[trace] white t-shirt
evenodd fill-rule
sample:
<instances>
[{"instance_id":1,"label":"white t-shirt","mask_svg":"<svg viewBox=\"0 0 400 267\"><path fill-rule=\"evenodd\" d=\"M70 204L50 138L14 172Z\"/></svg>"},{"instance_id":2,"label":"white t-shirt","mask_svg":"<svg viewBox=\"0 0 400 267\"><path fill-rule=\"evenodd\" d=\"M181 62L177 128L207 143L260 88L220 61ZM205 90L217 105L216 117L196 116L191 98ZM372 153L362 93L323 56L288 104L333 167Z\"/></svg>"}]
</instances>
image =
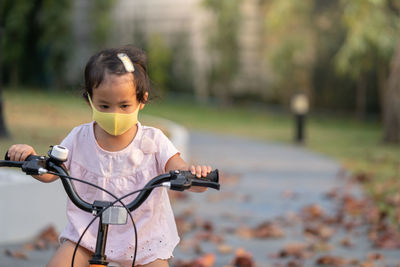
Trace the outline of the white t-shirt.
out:
<instances>
[{"instance_id":1,"label":"white t-shirt","mask_svg":"<svg viewBox=\"0 0 400 267\"><path fill-rule=\"evenodd\" d=\"M179 152L166 136L159 129L143 126L139 123L137 134L131 143L121 151L113 152L106 151L99 146L94 135L94 121L74 128L61 144L70 150L66 166L70 175L97 185L111 192L119 198L129 193L142 188L154 177L165 172L165 165L170 158ZM162 188L155 188L146 201L136 210L131 212L138 231L138 244L136 260L136 264L143 265L158 259L167 259L172 257L172 253L179 240L176 225L166 189ZM128 216L128 223L124 225L109 225L106 249L107 260L119 263L124 266L131 266L134 252L135 237L133 226ZM60 236L61 241L66 239L77 242L82 233L94 216L79 209L68 199L67 206L67 212L68 224ZM116 200L106 193L88 185L74 181L74 185L81 198L89 203L93 203L94 200L112 201ZM94 252L98 226L98 219L89 229L81 241L80 245ZM136 194L125 199L124 205L130 202L138 195Z\"/></svg>"}]
</instances>

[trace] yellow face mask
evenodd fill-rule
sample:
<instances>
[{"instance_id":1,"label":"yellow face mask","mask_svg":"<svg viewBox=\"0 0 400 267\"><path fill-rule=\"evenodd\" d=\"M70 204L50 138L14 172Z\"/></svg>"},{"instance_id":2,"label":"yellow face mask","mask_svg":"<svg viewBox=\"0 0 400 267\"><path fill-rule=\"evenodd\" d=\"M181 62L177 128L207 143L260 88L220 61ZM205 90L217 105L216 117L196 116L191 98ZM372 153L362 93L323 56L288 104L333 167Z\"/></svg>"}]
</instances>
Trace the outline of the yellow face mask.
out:
<instances>
[{"instance_id":1,"label":"yellow face mask","mask_svg":"<svg viewBox=\"0 0 400 267\"><path fill-rule=\"evenodd\" d=\"M93 115L92 116L94 121L96 121L102 129L104 129L108 134L116 136L121 135L127 131L132 127L138 123L138 115L140 103L134 112L128 114L118 113L113 113L101 112L96 109L93 104L89 95L88 96L89 101L92 108Z\"/></svg>"}]
</instances>

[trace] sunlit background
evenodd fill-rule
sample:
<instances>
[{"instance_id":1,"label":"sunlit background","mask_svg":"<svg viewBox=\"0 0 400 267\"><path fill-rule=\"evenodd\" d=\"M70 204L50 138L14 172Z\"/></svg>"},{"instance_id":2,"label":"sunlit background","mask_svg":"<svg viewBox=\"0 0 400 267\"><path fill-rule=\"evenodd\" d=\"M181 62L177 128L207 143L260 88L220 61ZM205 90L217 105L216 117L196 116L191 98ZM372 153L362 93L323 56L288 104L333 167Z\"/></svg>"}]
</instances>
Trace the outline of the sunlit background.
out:
<instances>
[{"instance_id":1,"label":"sunlit background","mask_svg":"<svg viewBox=\"0 0 400 267\"><path fill-rule=\"evenodd\" d=\"M152 83L151 100L142 113L142 121L162 128L169 134L154 118L164 118L184 126L190 133L203 132L210 134L238 137L263 144L270 143L313 151L336 162L351 176L355 177L369 201L378 209L374 223L390 228L390 235L398 237L400 220L400 38L400 0L114 0L1 0L0 5L0 135L0 156L13 143L26 143L34 145L39 153L44 154L50 145L59 143L73 127L91 120L90 109L81 97L83 81L83 69L90 56L102 48L132 44L143 49L148 54L148 70ZM300 95L306 103L302 111L296 111L293 105L294 97ZM267 166L270 159L256 157L255 162ZM400 243L399 237L390 248L399 251ZM234 257L236 247L224 248ZM225 176L229 177L237 175L224 168ZM230 153L224 157L236 157ZM283 194L294 194L291 190Z\"/></svg>"}]
</instances>

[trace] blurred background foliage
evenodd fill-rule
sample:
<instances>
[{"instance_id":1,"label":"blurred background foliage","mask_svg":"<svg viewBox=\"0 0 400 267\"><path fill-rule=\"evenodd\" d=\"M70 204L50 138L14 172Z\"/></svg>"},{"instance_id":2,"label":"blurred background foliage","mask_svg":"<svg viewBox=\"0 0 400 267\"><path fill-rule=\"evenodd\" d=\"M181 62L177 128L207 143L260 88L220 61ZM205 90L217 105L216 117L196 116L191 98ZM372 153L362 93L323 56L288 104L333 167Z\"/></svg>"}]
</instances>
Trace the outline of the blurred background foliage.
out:
<instances>
[{"instance_id":1,"label":"blurred background foliage","mask_svg":"<svg viewBox=\"0 0 400 267\"><path fill-rule=\"evenodd\" d=\"M33 0L1 0L0 8L0 90L3 84L7 108L5 114L9 121L13 139L2 140L4 148L15 142L37 143L44 152L49 144L58 143L73 126L91 119L88 108L83 101L64 92L79 91L84 65L91 54L104 47L133 43L148 53L148 71L157 92L167 100L143 111L147 114L169 118L192 129L237 134L259 139L292 142L293 122L287 111L292 95L302 92L311 100L311 114L307 130L307 147L337 158L352 172L363 172L374 178L368 179L367 191L400 221L400 210L394 210L390 201L392 188L399 188L400 149L392 143L400 143L400 51L399 32L400 0L179 0ZM5 136L2 103L0 93L0 135ZM196 3L196 7L189 12L176 3L181 4ZM173 20L180 9L185 15ZM152 26L149 16L159 23ZM35 94L25 89L34 88Z\"/></svg>"},{"instance_id":2,"label":"blurred background foliage","mask_svg":"<svg viewBox=\"0 0 400 267\"><path fill-rule=\"evenodd\" d=\"M314 110L351 114L360 119L379 118L386 126L385 131L394 133L385 135L386 140L400 142L400 130L392 130L400 125L400 112L391 99L396 99L396 90L390 90L390 78L399 75L391 72L398 44L399 20L399 0L305 0L301 1L281 0L201 0L197 8L208 14L209 26L203 31L206 39L203 74L194 67L196 61L192 57L190 33L182 31L171 38L166 37L155 30L145 33L142 26L146 26L144 22L138 22L135 31L129 40L148 52L149 72L161 95L183 94L194 99L199 99L198 81L203 79L202 100L224 105L239 104L251 102L264 105L287 106L293 94L300 92L307 94ZM3 85L15 88L19 86L40 88L44 90L61 90L81 84L81 76L66 79L72 68L71 62L79 49L75 34L76 28L89 27L87 51L91 52L115 43L112 33L115 15L112 10L118 2L106 0L87 1L87 12L86 25L73 25L76 18L76 1L60 0L4 0L0 2L1 52L1 72ZM258 78L240 82L243 62L241 38L245 35L243 8L247 2L253 2L261 23L257 38L259 54L247 64L266 68L258 68Z\"/></svg>"}]
</instances>

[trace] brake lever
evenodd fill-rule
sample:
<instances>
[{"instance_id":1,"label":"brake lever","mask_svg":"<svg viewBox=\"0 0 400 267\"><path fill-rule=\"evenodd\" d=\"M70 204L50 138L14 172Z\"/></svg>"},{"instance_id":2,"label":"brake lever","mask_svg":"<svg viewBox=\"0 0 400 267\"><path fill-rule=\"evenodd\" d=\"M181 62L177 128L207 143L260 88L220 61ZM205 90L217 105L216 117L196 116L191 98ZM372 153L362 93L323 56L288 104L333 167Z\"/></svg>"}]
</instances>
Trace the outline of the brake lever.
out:
<instances>
[{"instance_id":1,"label":"brake lever","mask_svg":"<svg viewBox=\"0 0 400 267\"><path fill-rule=\"evenodd\" d=\"M169 183L169 188L172 190L179 191L183 191L190 188L192 186L192 182L191 179L187 178L185 174L183 172L177 171L170 171L171 179Z\"/></svg>"},{"instance_id":2,"label":"brake lever","mask_svg":"<svg viewBox=\"0 0 400 267\"><path fill-rule=\"evenodd\" d=\"M46 164L46 158L42 156L33 155L29 155L22 165L21 169L24 172L28 175L41 175L47 173Z\"/></svg>"}]
</instances>

